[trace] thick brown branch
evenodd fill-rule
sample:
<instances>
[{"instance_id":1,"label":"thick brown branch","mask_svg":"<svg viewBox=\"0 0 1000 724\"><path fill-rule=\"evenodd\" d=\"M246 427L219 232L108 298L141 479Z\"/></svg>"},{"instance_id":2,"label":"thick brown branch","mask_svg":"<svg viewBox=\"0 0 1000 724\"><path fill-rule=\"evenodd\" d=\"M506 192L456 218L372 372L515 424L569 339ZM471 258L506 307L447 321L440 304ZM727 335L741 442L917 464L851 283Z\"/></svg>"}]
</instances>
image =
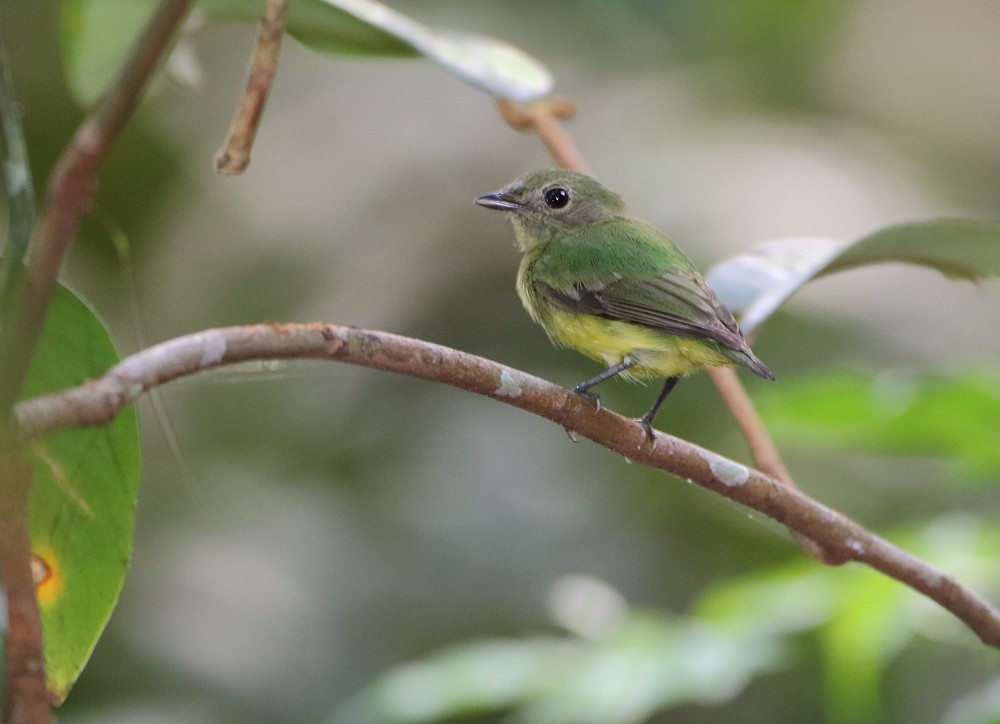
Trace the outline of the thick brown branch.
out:
<instances>
[{"instance_id":1,"label":"thick brown branch","mask_svg":"<svg viewBox=\"0 0 1000 724\"><path fill-rule=\"evenodd\" d=\"M230 125L226 142L215 158L216 170L220 173L230 175L240 174L248 167L252 147L277 68L284 31L284 23L289 0L267 0L264 17L261 23L243 95L235 111Z\"/></svg>"},{"instance_id":2,"label":"thick brown branch","mask_svg":"<svg viewBox=\"0 0 1000 724\"><path fill-rule=\"evenodd\" d=\"M5 655L7 686L3 716L3 722L48 722L50 718L50 701L46 683L42 645L42 632L31 566L31 547L27 519L27 501L31 480L31 465L16 448L12 447L0 453L0 516L0 565L6 601L7 629L5 633Z\"/></svg>"},{"instance_id":3,"label":"thick brown branch","mask_svg":"<svg viewBox=\"0 0 1000 724\"><path fill-rule=\"evenodd\" d=\"M550 420L633 461L665 470L763 513L843 559L862 562L895 578L934 600L968 625L987 644L1000 649L1000 612L947 575L870 532L848 518L767 475L675 437L658 432L652 444L639 424L605 409L597 411L589 400L541 379L488 360L428 342L375 331L315 323L296 325L258 325L210 330L165 342L129 357L100 378L74 389L20 403L16 410L21 432L29 438L71 427L108 423L122 408L153 387L186 375L242 361L300 358L327 359L391 371L439 382L493 398Z\"/></svg>"}]
</instances>

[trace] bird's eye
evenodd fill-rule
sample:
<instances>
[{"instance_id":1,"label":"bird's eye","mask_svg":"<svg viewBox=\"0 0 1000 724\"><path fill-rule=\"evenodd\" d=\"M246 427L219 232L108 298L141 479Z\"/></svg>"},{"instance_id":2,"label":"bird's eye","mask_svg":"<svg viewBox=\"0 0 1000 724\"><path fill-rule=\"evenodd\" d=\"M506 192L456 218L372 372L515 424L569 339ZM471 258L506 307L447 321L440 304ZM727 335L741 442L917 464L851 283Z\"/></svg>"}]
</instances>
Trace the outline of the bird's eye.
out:
<instances>
[{"instance_id":1,"label":"bird's eye","mask_svg":"<svg viewBox=\"0 0 1000 724\"><path fill-rule=\"evenodd\" d=\"M544 201L549 208L556 209L560 209L566 206L570 200L570 195L568 189L557 186L547 189L544 193Z\"/></svg>"}]
</instances>

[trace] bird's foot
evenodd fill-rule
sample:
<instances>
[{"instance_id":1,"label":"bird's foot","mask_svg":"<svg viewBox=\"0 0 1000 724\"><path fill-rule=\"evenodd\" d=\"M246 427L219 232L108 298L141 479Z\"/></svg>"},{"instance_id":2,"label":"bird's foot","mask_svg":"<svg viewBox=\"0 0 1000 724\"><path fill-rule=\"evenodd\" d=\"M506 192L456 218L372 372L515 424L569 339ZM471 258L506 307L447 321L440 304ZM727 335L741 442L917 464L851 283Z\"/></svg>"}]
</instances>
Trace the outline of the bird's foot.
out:
<instances>
[{"instance_id":1,"label":"bird's foot","mask_svg":"<svg viewBox=\"0 0 1000 724\"><path fill-rule=\"evenodd\" d=\"M564 427L564 431L571 442L575 443L579 442L577 437L573 430L568 427Z\"/></svg>"},{"instance_id":2,"label":"bird's foot","mask_svg":"<svg viewBox=\"0 0 1000 724\"><path fill-rule=\"evenodd\" d=\"M596 408L596 412L600 412L602 409L602 405L600 397L598 394L593 392L586 388L582 388L579 386L573 387L573 392L592 401Z\"/></svg>"},{"instance_id":3,"label":"bird's foot","mask_svg":"<svg viewBox=\"0 0 1000 724\"><path fill-rule=\"evenodd\" d=\"M652 421L645 416L640 418L636 418L635 421L641 424L646 433L648 439L651 443L655 441L655 431L652 425Z\"/></svg>"}]
</instances>

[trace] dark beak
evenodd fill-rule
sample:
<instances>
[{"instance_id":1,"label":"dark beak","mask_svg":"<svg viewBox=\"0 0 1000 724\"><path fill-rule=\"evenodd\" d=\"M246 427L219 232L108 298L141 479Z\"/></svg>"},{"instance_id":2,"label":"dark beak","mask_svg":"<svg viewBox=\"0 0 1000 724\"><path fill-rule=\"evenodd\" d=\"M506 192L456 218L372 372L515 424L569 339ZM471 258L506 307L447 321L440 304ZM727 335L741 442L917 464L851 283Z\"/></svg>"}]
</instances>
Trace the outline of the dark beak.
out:
<instances>
[{"instance_id":1,"label":"dark beak","mask_svg":"<svg viewBox=\"0 0 1000 724\"><path fill-rule=\"evenodd\" d=\"M475 199L475 203L481 206L492 209L508 211L517 210L523 208L523 204L506 197L501 191L481 196Z\"/></svg>"}]
</instances>

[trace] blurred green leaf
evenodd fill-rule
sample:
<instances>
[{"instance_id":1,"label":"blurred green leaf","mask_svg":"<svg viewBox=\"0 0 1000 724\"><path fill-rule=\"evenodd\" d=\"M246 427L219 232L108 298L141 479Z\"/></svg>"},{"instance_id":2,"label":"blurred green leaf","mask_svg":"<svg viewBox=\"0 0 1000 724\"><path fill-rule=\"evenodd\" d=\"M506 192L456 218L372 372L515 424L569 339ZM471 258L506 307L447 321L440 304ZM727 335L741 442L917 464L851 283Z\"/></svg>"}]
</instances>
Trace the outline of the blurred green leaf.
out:
<instances>
[{"instance_id":1,"label":"blurred green leaf","mask_svg":"<svg viewBox=\"0 0 1000 724\"><path fill-rule=\"evenodd\" d=\"M884 575L864 567L827 568L802 559L714 585L696 601L689 617L650 612L628 612L616 629L598 637L547 637L469 642L389 670L329 718L331 724L361 721L408 723L448 721L454 717L514 710L517 722L540 724L641 723L659 711L687 704L716 704L737 696L753 678L782 664L794 638L810 631L817 635L826 663L827 707L831 720L878 721L880 685L885 668L915 635L933 635L979 649L978 641L941 608ZM1000 583L995 557L1000 532L969 515L944 517L895 537L904 548L958 576L975 588L986 591Z\"/></svg>"},{"instance_id":2,"label":"blurred green leaf","mask_svg":"<svg viewBox=\"0 0 1000 724\"><path fill-rule=\"evenodd\" d=\"M151 14L156 3L151 0L65 0L61 3L60 33L64 62L64 70L69 88L82 103L91 104L104 92L144 23Z\"/></svg>"},{"instance_id":3,"label":"blurred green leaf","mask_svg":"<svg viewBox=\"0 0 1000 724\"><path fill-rule=\"evenodd\" d=\"M769 636L763 637L748 629L719 628L701 621L633 613L612 636L595 641L572 638L540 638L517 641L483 641L466 644L389 671L329 720L336 724L356 721L431 722L462 715L517 708L521 721L539 724L605 724L641 722L660 709L691 702L714 703L734 698L757 673L773 668L782 657L781 647Z\"/></svg>"},{"instance_id":4,"label":"blurred green leaf","mask_svg":"<svg viewBox=\"0 0 1000 724\"><path fill-rule=\"evenodd\" d=\"M554 86L551 74L540 62L509 44L490 38L432 29L373 0L297 0L289 5L286 23L288 33L307 46L324 53L406 57L425 56L464 81L493 95L517 101L527 101L549 94ZM153 6L152 0L66 0L62 5L62 41L68 81L78 98L91 103L106 87ZM243 0L202 0L197 7L211 18L258 21L262 13L262 3Z\"/></svg>"},{"instance_id":5,"label":"blurred green leaf","mask_svg":"<svg viewBox=\"0 0 1000 724\"><path fill-rule=\"evenodd\" d=\"M982 688L956 701L945 713L942 719L942 724L1000 724L1000 678L997 678Z\"/></svg>"},{"instance_id":6,"label":"blurred green leaf","mask_svg":"<svg viewBox=\"0 0 1000 724\"><path fill-rule=\"evenodd\" d=\"M873 377L858 373L830 372L785 381L780 390L768 390L761 400L761 411L781 445L824 446L838 445L875 453L950 458L965 477L978 480L991 480L995 485L1000 475L1000 447L997 443L996 426L1000 418L1000 375L991 370L948 376L919 376L904 371L890 370Z\"/></svg>"},{"instance_id":7,"label":"blurred green leaf","mask_svg":"<svg viewBox=\"0 0 1000 724\"><path fill-rule=\"evenodd\" d=\"M884 718L880 708L880 684L883 672L890 659L913 635L913 624L900 614L904 609L901 597L907 595L905 587L885 576L866 571L862 574L841 579L834 614L820 632L828 664L826 671L827 707L831 721L878 721Z\"/></svg>"},{"instance_id":8,"label":"blurred green leaf","mask_svg":"<svg viewBox=\"0 0 1000 724\"><path fill-rule=\"evenodd\" d=\"M516 703L540 697L565 685L566 679L585 653L585 645L580 641L540 638L515 641L493 640L472 642L433 654L422 661L395 667L381 677L358 698L348 703L332 716L331 722L375 721L394 722L429 722L447 717L509 708Z\"/></svg>"},{"instance_id":9,"label":"blurred green leaf","mask_svg":"<svg viewBox=\"0 0 1000 724\"><path fill-rule=\"evenodd\" d=\"M134 410L128 406L112 424L98 428L84 428L62 432L31 442L30 451L35 461L33 483L29 499L29 521L35 563L43 577L38 589L44 636L45 663L50 691L60 700L64 699L86 663L118 600L131 554L140 465L138 430ZM59 287L53 299L35 357L25 385L26 398L74 386L107 370L119 360L106 329L91 309L67 289Z\"/></svg>"},{"instance_id":10,"label":"blurred green leaf","mask_svg":"<svg viewBox=\"0 0 1000 724\"><path fill-rule=\"evenodd\" d=\"M751 628L759 633L790 634L815 628L829 619L836 604L836 583L828 577L817 574L819 570L810 562L803 562L759 572L752 577L722 583L707 589L692 610L695 616L721 626Z\"/></svg>"},{"instance_id":11,"label":"blurred green leaf","mask_svg":"<svg viewBox=\"0 0 1000 724\"><path fill-rule=\"evenodd\" d=\"M818 238L801 238L777 240L760 244L745 253L726 260L713 267L707 276L708 282L734 312L742 315L741 325L746 333L757 327L802 286L812 279L839 271L885 262L902 262L930 267L952 277L974 280L1000 275L1000 224L963 220L940 220L891 226L850 243Z\"/></svg>"},{"instance_id":12,"label":"blurred green leaf","mask_svg":"<svg viewBox=\"0 0 1000 724\"><path fill-rule=\"evenodd\" d=\"M340 15L338 24L344 26L344 16L351 18L351 23L362 23L376 33L395 39L394 54L398 54L398 44L430 59L468 83L493 95L517 101L527 101L544 96L552 91L553 81L550 73L541 63L517 48L496 39L454 32L434 30L374 0L298 0L289 7L301 4L318 18L321 9L333 18L332 12ZM340 42L316 43L310 27L303 25L289 26L290 32L308 45L327 52L343 52Z\"/></svg>"},{"instance_id":13,"label":"blurred green leaf","mask_svg":"<svg viewBox=\"0 0 1000 724\"><path fill-rule=\"evenodd\" d=\"M872 233L853 243L829 262L819 273L824 275L843 270L872 264L897 261L933 268L950 277L974 280L1000 275L1000 224L971 220L939 220L935 221L894 225Z\"/></svg>"},{"instance_id":14,"label":"blurred green leaf","mask_svg":"<svg viewBox=\"0 0 1000 724\"><path fill-rule=\"evenodd\" d=\"M700 29L693 39L704 44L704 51L726 59L738 58L739 85L733 91L752 97L755 102L795 106L812 101L817 64L830 52L831 43L850 14L850 4L833 0L741 0L737 2L708 0Z\"/></svg>"},{"instance_id":15,"label":"blurred green leaf","mask_svg":"<svg viewBox=\"0 0 1000 724\"><path fill-rule=\"evenodd\" d=\"M304 44L318 51L331 54L365 55L397 57L414 57L420 54L412 46L377 24L369 22L334 3L329 3L322 0L296 0L290 3L286 16L286 29L288 33ZM256 23L262 19L263 2L248 2L244 0L199 0L197 7L211 18L243 20Z\"/></svg>"},{"instance_id":16,"label":"blurred green leaf","mask_svg":"<svg viewBox=\"0 0 1000 724\"><path fill-rule=\"evenodd\" d=\"M704 593L693 609L694 615L715 625L756 631L760 637L767 632L788 636L810 630L817 632L824 657L827 718L831 721L882 721L886 718L881 710L881 681L886 668L915 635L939 635L980 650L979 642L944 610L895 581L866 567L818 567L811 561L798 561L718 584ZM1000 531L970 515L950 515L892 537L900 546L932 564L941 566L977 591L994 590L1000 580L995 561Z\"/></svg>"}]
</instances>

